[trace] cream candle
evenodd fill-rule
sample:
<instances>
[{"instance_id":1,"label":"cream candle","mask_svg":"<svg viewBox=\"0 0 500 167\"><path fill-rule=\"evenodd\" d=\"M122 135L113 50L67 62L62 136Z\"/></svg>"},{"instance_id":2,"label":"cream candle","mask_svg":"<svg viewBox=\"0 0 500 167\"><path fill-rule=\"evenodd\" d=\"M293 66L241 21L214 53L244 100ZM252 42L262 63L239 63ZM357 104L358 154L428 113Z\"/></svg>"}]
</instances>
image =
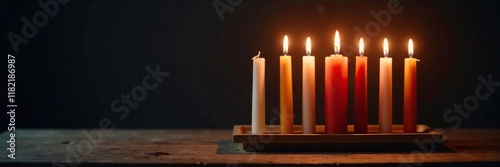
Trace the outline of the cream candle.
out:
<instances>
[{"instance_id":1,"label":"cream candle","mask_svg":"<svg viewBox=\"0 0 500 167\"><path fill-rule=\"evenodd\" d=\"M388 133L392 132L392 58L388 57L389 49L387 38L385 37L383 47L384 57L380 58L380 67L379 90L379 131L382 133Z\"/></svg>"},{"instance_id":2,"label":"cream candle","mask_svg":"<svg viewBox=\"0 0 500 167\"><path fill-rule=\"evenodd\" d=\"M315 95L316 97L315 88L315 57L311 55L311 39L308 37L306 41L306 54L303 58L303 62L302 93L302 129L304 134L310 134L315 133L316 117L316 100Z\"/></svg>"},{"instance_id":3,"label":"cream candle","mask_svg":"<svg viewBox=\"0 0 500 167\"><path fill-rule=\"evenodd\" d=\"M252 123L251 127L252 131L252 134L263 134L265 131L265 59L260 57L260 50L258 54L252 58L253 62L253 71L252 94Z\"/></svg>"}]
</instances>

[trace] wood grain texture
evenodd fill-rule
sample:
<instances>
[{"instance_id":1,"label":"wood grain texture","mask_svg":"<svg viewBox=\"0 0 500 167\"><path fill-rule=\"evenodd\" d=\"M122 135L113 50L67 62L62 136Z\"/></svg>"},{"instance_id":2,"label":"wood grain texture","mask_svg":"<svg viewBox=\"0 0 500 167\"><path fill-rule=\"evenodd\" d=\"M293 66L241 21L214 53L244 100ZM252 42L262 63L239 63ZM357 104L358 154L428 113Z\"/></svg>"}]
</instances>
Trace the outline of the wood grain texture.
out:
<instances>
[{"instance_id":1,"label":"wood grain texture","mask_svg":"<svg viewBox=\"0 0 500 167\"><path fill-rule=\"evenodd\" d=\"M435 142L441 143L442 142L440 133L431 129L425 125L417 125L417 133L403 133L403 125L392 125L393 133L378 133L379 128L378 125L368 125L368 133L354 133L354 126L349 124L348 129L346 134L325 134L325 125L316 125L315 130L316 134L302 134L302 129L301 125L295 125L292 134L280 134L278 130L279 126L277 125L267 125L265 129L266 134L251 134L251 125L235 125L233 129L233 142L238 143L250 143L249 139L254 138L263 138L265 139L270 138L269 140L257 141L259 143L266 144L277 143L306 144L351 144L376 143L388 143L392 144L397 143L413 143L415 139L421 140L430 139Z\"/></svg>"},{"instance_id":2,"label":"wood grain texture","mask_svg":"<svg viewBox=\"0 0 500 167\"><path fill-rule=\"evenodd\" d=\"M294 125L293 133L289 134L280 134L278 125L267 125L265 128L265 134L251 134L251 125L235 125L233 129L233 143L242 143L244 150L260 152L288 152L292 151L297 152L310 152L314 151L329 152L397 152L418 150L419 148L415 141L418 141L419 145L436 145L436 151L448 150L442 144L442 133L433 130L427 126L422 124L416 126L417 132L411 133L403 133L403 125L392 125L392 133L379 133L379 125L367 125L367 133L355 133L353 125L347 125L347 133L343 134L325 134L325 125L315 125L315 134L302 134L302 125Z\"/></svg>"},{"instance_id":3,"label":"wood grain texture","mask_svg":"<svg viewBox=\"0 0 500 167\"><path fill-rule=\"evenodd\" d=\"M167 165L205 166L218 165L224 166L235 164L239 166L256 165L264 165L268 166L279 165L340 165L351 166L364 165L397 166L404 162L408 166L440 166L444 164L452 165L491 166L500 166L500 129L467 129L449 130L445 129L444 136L447 140L444 145L448 151L439 151L431 153L424 153L420 150L401 152L297 152L275 153L271 152L261 153L245 152L240 144L231 143L232 130L198 130L194 129L180 130L115 130L108 133L103 133L103 138L94 144L79 130L24 129L19 129L16 133L16 160L6 159L7 150L1 151L0 166L51 166L51 164L68 166L75 165L77 160L79 160L78 166L162 166ZM1 148L7 148L8 133L4 132L0 136L0 140L4 141ZM98 135L93 136L99 139Z\"/></svg>"}]
</instances>

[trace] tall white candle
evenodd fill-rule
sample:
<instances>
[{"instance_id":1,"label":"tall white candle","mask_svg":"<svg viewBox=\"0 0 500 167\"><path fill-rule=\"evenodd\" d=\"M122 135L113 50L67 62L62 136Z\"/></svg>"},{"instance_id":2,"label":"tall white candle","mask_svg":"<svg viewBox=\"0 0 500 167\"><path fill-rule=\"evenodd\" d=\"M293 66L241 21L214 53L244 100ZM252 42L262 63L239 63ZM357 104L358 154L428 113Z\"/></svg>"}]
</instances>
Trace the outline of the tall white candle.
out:
<instances>
[{"instance_id":1,"label":"tall white candle","mask_svg":"<svg viewBox=\"0 0 500 167\"><path fill-rule=\"evenodd\" d=\"M392 133L392 58L388 57L389 48L388 47L388 42L386 38L384 40L384 57L380 58L380 69L379 92L379 131L382 133Z\"/></svg>"},{"instance_id":2,"label":"tall white candle","mask_svg":"<svg viewBox=\"0 0 500 167\"><path fill-rule=\"evenodd\" d=\"M260 57L260 50L258 54L253 58L253 67L252 100L252 134L265 134L265 59Z\"/></svg>"},{"instance_id":3,"label":"tall white candle","mask_svg":"<svg viewBox=\"0 0 500 167\"><path fill-rule=\"evenodd\" d=\"M303 77L302 84L303 82L302 93L302 116L303 114L302 121L302 129L304 134L310 134L315 133L316 117L316 100L315 95L316 97L315 90L315 57L311 55L311 41L308 36L306 43L306 56L303 56Z\"/></svg>"}]
</instances>

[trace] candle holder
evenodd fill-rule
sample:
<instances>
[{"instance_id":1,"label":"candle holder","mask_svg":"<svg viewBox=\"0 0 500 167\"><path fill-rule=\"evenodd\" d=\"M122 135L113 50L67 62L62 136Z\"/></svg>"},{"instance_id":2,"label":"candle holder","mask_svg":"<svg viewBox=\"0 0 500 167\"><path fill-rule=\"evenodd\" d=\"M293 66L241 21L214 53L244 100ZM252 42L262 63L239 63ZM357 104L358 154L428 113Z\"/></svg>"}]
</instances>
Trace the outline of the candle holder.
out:
<instances>
[{"instance_id":1,"label":"candle holder","mask_svg":"<svg viewBox=\"0 0 500 167\"><path fill-rule=\"evenodd\" d=\"M348 125L348 133L344 134L325 134L324 125L316 125L316 134L302 134L302 125L294 125L292 134L280 134L280 129L279 125L266 125L264 134L251 134L251 125L235 125L233 129L233 143L242 143L244 150L256 152L283 151L322 151L345 152L380 151L409 151L418 149L418 145L431 144L438 145L442 143L442 133L434 130L423 124L418 124L416 133L403 133L403 125L392 125L393 133L379 133L379 125L368 125L368 133L354 133L354 125Z\"/></svg>"}]
</instances>

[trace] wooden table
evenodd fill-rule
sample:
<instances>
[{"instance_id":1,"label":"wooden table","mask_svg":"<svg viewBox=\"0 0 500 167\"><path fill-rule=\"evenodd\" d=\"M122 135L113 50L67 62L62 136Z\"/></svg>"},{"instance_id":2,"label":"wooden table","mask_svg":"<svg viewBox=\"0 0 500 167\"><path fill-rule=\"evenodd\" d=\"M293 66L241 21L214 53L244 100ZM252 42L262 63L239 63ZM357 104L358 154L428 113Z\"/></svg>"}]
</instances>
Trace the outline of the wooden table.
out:
<instances>
[{"instance_id":1,"label":"wooden table","mask_svg":"<svg viewBox=\"0 0 500 167\"><path fill-rule=\"evenodd\" d=\"M16 144L15 160L6 158L9 137L10 133L4 132L0 135L1 150L0 166L68 166L158 166L173 165L200 166L248 166L259 165L268 166L319 165L323 166L330 165L353 166L365 165L386 166L443 166L441 165L500 166L500 129L473 129L445 130L447 140L444 145L448 150L424 154L420 150L397 152L299 152L277 153L270 152L262 153L246 152L242 150L241 144L235 144L231 142L231 129L219 130L117 130L104 133L97 130L92 131L88 130L91 135L87 135L81 130L27 129L18 129L15 136Z\"/></svg>"}]
</instances>

